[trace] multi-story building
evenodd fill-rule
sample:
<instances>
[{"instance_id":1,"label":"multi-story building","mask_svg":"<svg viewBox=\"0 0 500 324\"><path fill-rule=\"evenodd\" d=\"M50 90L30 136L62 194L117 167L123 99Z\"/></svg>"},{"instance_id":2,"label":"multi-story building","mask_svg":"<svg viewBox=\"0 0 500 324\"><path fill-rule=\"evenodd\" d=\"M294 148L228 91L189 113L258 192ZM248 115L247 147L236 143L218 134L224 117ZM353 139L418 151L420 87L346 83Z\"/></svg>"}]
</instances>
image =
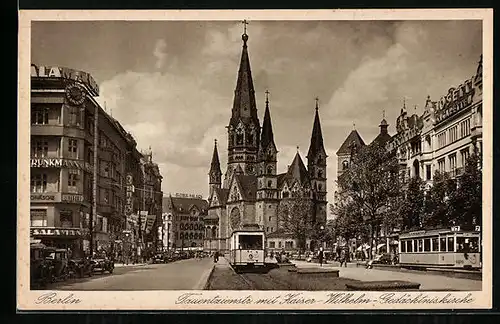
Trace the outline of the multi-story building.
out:
<instances>
[{"instance_id":1,"label":"multi-story building","mask_svg":"<svg viewBox=\"0 0 500 324\"><path fill-rule=\"evenodd\" d=\"M118 121L108 114L98 103L95 98L99 93L99 89L92 76L85 72L59 67L47 67L31 65L31 203L30 212L32 237L48 245L70 249L75 253L82 253L92 247L93 251L105 250L109 253L116 253L124 248L124 241L130 242L128 249L133 251L134 224L129 222L133 219L132 215L138 211L136 192L132 189L140 183L140 161L144 156L137 151L135 139L125 131Z\"/></svg>"},{"instance_id":2,"label":"multi-story building","mask_svg":"<svg viewBox=\"0 0 500 324\"><path fill-rule=\"evenodd\" d=\"M163 210L164 214L170 217L171 221L169 237L172 243L171 248L176 249L191 249L202 250L204 246L205 232L205 219L208 214L208 202L203 199L201 195L183 194L178 193L173 196L163 197Z\"/></svg>"}]
</instances>

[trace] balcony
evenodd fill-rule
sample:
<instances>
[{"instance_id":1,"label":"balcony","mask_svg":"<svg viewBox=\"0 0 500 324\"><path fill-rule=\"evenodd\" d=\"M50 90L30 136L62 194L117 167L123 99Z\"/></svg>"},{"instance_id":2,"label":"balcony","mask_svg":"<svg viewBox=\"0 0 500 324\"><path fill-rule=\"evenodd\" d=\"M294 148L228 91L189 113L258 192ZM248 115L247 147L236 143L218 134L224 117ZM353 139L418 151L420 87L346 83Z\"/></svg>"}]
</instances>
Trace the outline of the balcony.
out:
<instances>
[{"instance_id":1,"label":"balcony","mask_svg":"<svg viewBox=\"0 0 500 324\"><path fill-rule=\"evenodd\" d=\"M41 125L37 124L31 124L31 136L60 136L80 138L85 138L85 131L77 126L68 126L48 124Z\"/></svg>"}]
</instances>

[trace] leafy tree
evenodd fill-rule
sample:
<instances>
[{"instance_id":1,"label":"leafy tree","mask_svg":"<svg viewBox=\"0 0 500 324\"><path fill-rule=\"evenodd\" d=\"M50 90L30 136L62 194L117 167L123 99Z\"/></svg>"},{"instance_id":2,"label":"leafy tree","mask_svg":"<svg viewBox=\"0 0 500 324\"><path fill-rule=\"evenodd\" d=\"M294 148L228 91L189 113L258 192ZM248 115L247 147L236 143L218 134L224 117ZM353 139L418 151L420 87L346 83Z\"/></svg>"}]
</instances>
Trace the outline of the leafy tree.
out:
<instances>
[{"instance_id":1,"label":"leafy tree","mask_svg":"<svg viewBox=\"0 0 500 324\"><path fill-rule=\"evenodd\" d=\"M314 205L310 197L310 191L307 189L301 189L296 192L293 197L285 198L281 201L278 210L278 220L281 227L285 232L290 234L293 238L297 240L298 247L301 253L305 250L306 242L314 232L314 226L312 218L314 210Z\"/></svg>"},{"instance_id":2,"label":"leafy tree","mask_svg":"<svg viewBox=\"0 0 500 324\"><path fill-rule=\"evenodd\" d=\"M482 172L480 168L480 156L474 152L466 161L463 174L457 178L454 190L450 190L448 204L448 217L453 224L468 227L481 224L482 208Z\"/></svg>"},{"instance_id":3,"label":"leafy tree","mask_svg":"<svg viewBox=\"0 0 500 324\"><path fill-rule=\"evenodd\" d=\"M424 184L423 180L419 177L412 177L409 182L407 189L405 193L405 198L403 202L400 210L403 216L403 227L405 230L417 228L422 227L424 210Z\"/></svg>"},{"instance_id":4,"label":"leafy tree","mask_svg":"<svg viewBox=\"0 0 500 324\"><path fill-rule=\"evenodd\" d=\"M349 203L342 207L339 211L338 215L347 215L344 217L354 217L352 213L345 213L339 212L343 209L351 211L355 210L357 215L359 213L364 221L371 225L371 243L376 232L372 229L377 229L383 224L391 224L395 223L393 218L399 217L394 211L398 210L399 197L401 191L398 173L399 169L399 165L395 155L376 143L375 144L364 146L351 157L351 162L349 168L338 178L339 195ZM347 219L345 225L349 224ZM339 218L339 222L343 221Z\"/></svg>"},{"instance_id":5,"label":"leafy tree","mask_svg":"<svg viewBox=\"0 0 500 324\"><path fill-rule=\"evenodd\" d=\"M449 177L446 173L436 171L434 175L432 187L427 191L425 199L424 208L423 226L426 228L449 227L448 208L448 196L451 185Z\"/></svg>"}]
</instances>

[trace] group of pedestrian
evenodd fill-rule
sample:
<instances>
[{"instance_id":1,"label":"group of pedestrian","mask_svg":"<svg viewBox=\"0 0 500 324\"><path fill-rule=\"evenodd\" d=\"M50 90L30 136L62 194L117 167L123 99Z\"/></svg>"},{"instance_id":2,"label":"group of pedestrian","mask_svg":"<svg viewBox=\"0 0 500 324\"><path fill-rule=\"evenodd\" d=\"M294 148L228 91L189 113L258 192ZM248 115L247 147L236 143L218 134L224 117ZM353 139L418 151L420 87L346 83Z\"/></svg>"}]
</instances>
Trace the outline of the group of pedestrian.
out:
<instances>
[{"instance_id":1,"label":"group of pedestrian","mask_svg":"<svg viewBox=\"0 0 500 324\"><path fill-rule=\"evenodd\" d=\"M347 267L347 264L350 260L350 256L348 248L346 248L339 251L338 250L340 265L340 267L344 266ZM327 263L325 259L325 254L322 247L320 249L318 252L318 259L321 267L322 266L324 262L325 264Z\"/></svg>"}]
</instances>

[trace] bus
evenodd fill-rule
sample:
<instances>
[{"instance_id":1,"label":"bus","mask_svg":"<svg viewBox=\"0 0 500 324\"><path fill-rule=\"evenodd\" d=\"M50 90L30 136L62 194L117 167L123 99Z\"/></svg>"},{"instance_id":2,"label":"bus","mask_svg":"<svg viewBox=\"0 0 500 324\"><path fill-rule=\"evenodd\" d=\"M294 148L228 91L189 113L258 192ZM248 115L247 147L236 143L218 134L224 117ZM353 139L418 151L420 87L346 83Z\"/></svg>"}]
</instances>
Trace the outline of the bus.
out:
<instances>
[{"instance_id":1,"label":"bus","mask_svg":"<svg viewBox=\"0 0 500 324\"><path fill-rule=\"evenodd\" d=\"M481 237L480 226L476 226L472 229L465 229L458 226L454 226L450 228L423 230L418 230L399 234L399 262L402 267L429 267L452 268L481 269Z\"/></svg>"}]
</instances>

